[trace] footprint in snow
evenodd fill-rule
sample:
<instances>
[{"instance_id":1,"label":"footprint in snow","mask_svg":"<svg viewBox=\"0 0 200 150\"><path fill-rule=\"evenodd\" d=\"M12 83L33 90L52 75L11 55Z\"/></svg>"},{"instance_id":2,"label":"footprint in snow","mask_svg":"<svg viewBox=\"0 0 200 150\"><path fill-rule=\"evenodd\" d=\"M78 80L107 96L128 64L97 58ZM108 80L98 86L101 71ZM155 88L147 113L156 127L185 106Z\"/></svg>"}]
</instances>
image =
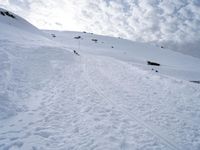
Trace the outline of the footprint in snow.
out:
<instances>
[{"instance_id":1,"label":"footprint in snow","mask_svg":"<svg viewBox=\"0 0 200 150\"><path fill-rule=\"evenodd\" d=\"M40 136L44 138L48 138L53 134L47 131L40 131L42 132L37 132L33 134L36 135Z\"/></svg>"},{"instance_id":2,"label":"footprint in snow","mask_svg":"<svg viewBox=\"0 0 200 150\"><path fill-rule=\"evenodd\" d=\"M19 137L14 137L9 139L11 140L9 141L14 141L19 139Z\"/></svg>"},{"instance_id":3,"label":"footprint in snow","mask_svg":"<svg viewBox=\"0 0 200 150\"><path fill-rule=\"evenodd\" d=\"M9 127L14 127L15 125L16 124L13 124L9 125Z\"/></svg>"},{"instance_id":4,"label":"footprint in snow","mask_svg":"<svg viewBox=\"0 0 200 150\"><path fill-rule=\"evenodd\" d=\"M22 147L24 143L19 141L15 142L11 144L10 144L7 146L2 149L4 150L12 150L12 149L16 150L20 150Z\"/></svg>"}]
</instances>

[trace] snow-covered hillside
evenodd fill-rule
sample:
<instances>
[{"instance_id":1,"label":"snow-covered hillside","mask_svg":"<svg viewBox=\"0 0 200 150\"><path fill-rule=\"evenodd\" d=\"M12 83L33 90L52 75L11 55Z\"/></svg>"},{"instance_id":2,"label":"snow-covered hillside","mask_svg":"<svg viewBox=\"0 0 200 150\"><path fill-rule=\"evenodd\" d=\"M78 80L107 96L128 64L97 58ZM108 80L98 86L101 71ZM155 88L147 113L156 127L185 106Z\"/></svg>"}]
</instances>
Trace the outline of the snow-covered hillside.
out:
<instances>
[{"instance_id":1,"label":"snow-covered hillside","mask_svg":"<svg viewBox=\"0 0 200 150\"><path fill-rule=\"evenodd\" d=\"M26 109L24 103L29 96L36 90L40 89L41 83L45 83L46 79L51 78L53 72L55 73L56 66L56 62L65 64L71 62L73 59L73 55L69 52L65 50L60 47L56 47L50 40L43 36L42 37L43 33L38 29L16 15L9 12L14 17L8 17L10 16L0 14L0 28L2 29L0 32L0 112L1 110L0 117L1 119L6 117L9 115L14 114L18 111L22 111ZM6 14L7 10L0 9L0 12Z\"/></svg>"},{"instance_id":2,"label":"snow-covered hillside","mask_svg":"<svg viewBox=\"0 0 200 150\"><path fill-rule=\"evenodd\" d=\"M134 65L146 70L157 69L160 74L172 76L177 78L191 81L196 80L200 80L200 59L172 51L161 46L161 47L146 44L142 43L134 42L120 38L116 38L97 35L90 33L82 32L68 32L48 31L44 31L50 35L53 34L52 40L58 41L62 43L69 48L79 50L77 51L83 52L100 55L106 56L110 56L121 60L126 61ZM147 61L151 61L159 63L162 66L158 67L147 66ZM82 37L79 39L73 38L78 36Z\"/></svg>"},{"instance_id":3,"label":"snow-covered hillside","mask_svg":"<svg viewBox=\"0 0 200 150\"><path fill-rule=\"evenodd\" d=\"M19 149L22 150L61 150L76 149L84 150L93 149L102 150L106 149L141 150L200 150L200 85L188 81L200 81L200 60L196 58L178 53L165 49L142 43L137 43L118 38L107 37L96 35L89 33L67 32L47 31L43 32L33 26L18 16L1 8L0 11L10 15L4 15L0 14L0 35L0 149L5 150ZM153 66L147 65L147 61L157 62L161 66ZM73 53L74 49L79 55Z\"/></svg>"}]
</instances>

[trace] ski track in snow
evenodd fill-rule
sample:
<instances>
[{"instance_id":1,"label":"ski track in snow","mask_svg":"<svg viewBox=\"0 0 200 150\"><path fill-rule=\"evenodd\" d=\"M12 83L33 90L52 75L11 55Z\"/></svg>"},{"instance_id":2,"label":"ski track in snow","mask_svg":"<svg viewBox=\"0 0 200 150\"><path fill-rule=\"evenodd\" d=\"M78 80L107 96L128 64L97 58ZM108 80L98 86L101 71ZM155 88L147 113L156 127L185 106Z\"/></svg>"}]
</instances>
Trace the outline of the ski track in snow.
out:
<instances>
[{"instance_id":1,"label":"ski track in snow","mask_svg":"<svg viewBox=\"0 0 200 150\"><path fill-rule=\"evenodd\" d=\"M27 109L8 119L1 120L0 129L0 149L5 150L19 149L26 150L39 150L94 149L100 150L105 149L122 149L131 150L136 149L140 150L144 149L167 150L171 149L176 150L196 150L200 149L200 133L199 120L200 114L199 91L199 87L193 88L195 85L162 77L153 73L150 78L147 72L138 69L126 63L106 57L101 57L89 55L78 57L76 62L72 64L63 66L56 71L49 81L47 81L43 89L31 96L30 101L35 102L35 105L29 105ZM181 92L187 92L190 98L184 96ZM179 92L176 94L172 93Z\"/></svg>"},{"instance_id":2,"label":"ski track in snow","mask_svg":"<svg viewBox=\"0 0 200 150\"><path fill-rule=\"evenodd\" d=\"M122 104L115 103L119 99L115 97L115 102L112 101L112 98L108 96L104 95L104 93L103 86L101 90L99 87L95 86L94 82L89 79L91 78L87 75L86 75L88 79L88 81L90 81L91 86L98 92L100 96L101 96L105 99L109 100L112 105L116 107L116 108L120 110L121 108L122 112L125 112L125 115L128 115L128 117L135 120L138 124L144 128L145 128L152 134L158 138L167 146L171 149L176 149L174 150L178 149L176 150L180 149L171 141L165 137L161 136L159 132L158 134L158 131L154 130L153 127L151 127L145 123L140 119L139 118L135 113L133 113L127 112L127 108L124 108ZM117 87L118 88L121 86L117 83L117 86L115 84L115 88ZM113 91L112 94L116 95L116 91ZM127 97L120 97L121 98L119 100L123 99L123 100ZM115 89L112 87L110 89L118 90L119 89ZM101 80L100 81L104 82L107 80ZM84 72L88 72L90 71L86 71ZM86 64L85 62L84 64ZM94 66L96 66L95 64ZM112 71L111 69L110 71ZM128 98L130 98L129 96ZM113 83L112 84L113 86Z\"/></svg>"},{"instance_id":3,"label":"ski track in snow","mask_svg":"<svg viewBox=\"0 0 200 150\"><path fill-rule=\"evenodd\" d=\"M96 75L100 75L93 79L93 84L102 86L99 91L105 94L112 99L119 100L120 104L118 104L118 107L124 107L124 111L131 117L136 119L142 125L147 128L157 136L161 138L164 143L172 148L177 149L195 149L195 147L192 148L192 144L194 144L194 141L199 141L199 134L200 129L199 125L199 104L198 106L199 97L191 96L192 94L196 93L197 95L198 91L189 85L187 87L187 91L191 92L190 98L184 96L180 93L182 92L181 83L183 81L170 80L166 82L172 82L172 85L166 86L168 85L162 82L166 80L159 80L155 86L147 74L145 76L144 72L140 71L143 74L137 75L138 70L135 68L131 69L131 67L118 62L113 59L111 61L103 60L103 62L101 58L99 63L93 65L93 69L89 68L88 70L94 70L90 78L92 78ZM101 84L101 82L107 83L106 86ZM112 61L114 65L107 65ZM155 79L163 77L155 76ZM187 135L197 135L192 137ZM197 142L195 146L199 148ZM180 87L180 91L176 89ZM156 92L158 91L160 92L161 89L161 93ZM127 109L130 112L126 112ZM174 92L179 92L176 94ZM177 97L173 96L177 95ZM145 100L149 99L149 101Z\"/></svg>"}]
</instances>

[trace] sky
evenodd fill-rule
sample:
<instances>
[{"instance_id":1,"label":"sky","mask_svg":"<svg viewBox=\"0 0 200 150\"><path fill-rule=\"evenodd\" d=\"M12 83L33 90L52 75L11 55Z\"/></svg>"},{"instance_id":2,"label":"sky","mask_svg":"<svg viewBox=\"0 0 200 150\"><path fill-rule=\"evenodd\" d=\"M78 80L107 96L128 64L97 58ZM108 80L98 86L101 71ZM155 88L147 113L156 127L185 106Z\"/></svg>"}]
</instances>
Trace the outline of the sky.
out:
<instances>
[{"instance_id":1,"label":"sky","mask_svg":"<svg viewBox=\"0 0 200 150\"><path fill-rule=\"evenodd\" d=\"M76 31L85 31L100 34L126 38L135 41L154 43L165 46L164 47L190 54L197 57L200 57L200 0L0 0L0 6L9 10L21 16L36 26L41 29L65 30Z\"/></svg>"}]
</instances>

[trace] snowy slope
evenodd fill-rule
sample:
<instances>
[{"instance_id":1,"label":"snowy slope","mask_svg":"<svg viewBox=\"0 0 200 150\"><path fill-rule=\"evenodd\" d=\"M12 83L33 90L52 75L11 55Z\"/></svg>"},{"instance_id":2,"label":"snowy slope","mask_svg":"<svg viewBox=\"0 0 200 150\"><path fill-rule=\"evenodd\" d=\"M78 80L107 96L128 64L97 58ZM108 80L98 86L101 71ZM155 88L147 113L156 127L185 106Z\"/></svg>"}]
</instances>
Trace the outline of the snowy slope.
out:
<instances>
[{"instance_id":1,"label":"snowy slope","mask_svg":"<svg viewBox=\"0 0 200 150\"><path fill-rule=\"evenodd\" d=\"M73 32L46 31L49 35L53 34L57 36L51 39L58 41L62 43L68 47L72 49L76 49L77 51L90 53L91 54L95 54L99 55L110 56L118 59L127 61L141 68L146 70L150 70L153 68L158 70L162 74L172 76L180 79L189 80L200 80L200 59L190 56L186 55L156 46L143 43L134 42L126 40L119 38L115 38L111 37L101 36L89 33ZM147 66L147 61L153 61L161 64L161 67L157 67ZM73 37L77 37L81 35L81 39L76 39ZM93 39L97 39L97 42L93 41Z\"/></svg>"},{"instance_id":2,"label":"snowy slope","mask_svg":"<svg viewBox=\"0 0 200 150\"><path fill-rule=\"evenodd\" d=\"M0 15L0 28L2 29L0 35L0 113L0 118L6 117L9 115L14 114L18 111L25 111L26 107L24 103L28 97L32 94L32 90L40 89L40 84L45 82L45 80L51 77L54 71L55 73L54 62L65 63L71 62L73 60L73 56L68 52L59 47L55 47L56 44L53 44L50 40L43 36L43 33L35 27L18 16L9 12L9 14L13 14L14 18L4 15ZM0 9L0 12L7 12L6 10Z\"/></svg>"},{"instance_id":3,"label":"snowy slope","mask_svg":"<svg viewBox=\"0 0 200 150\"><path fill-rule=\"evenodd\" d=\"M100 150L108 149L121 150L200 150L200 88L199 84L195 84L181 79L181 78L188 79L195 79L199 72L199 60L189 56L184 55L141 43L134 43L126 40L83 33L46 31L47 35L42 32L34 27L15 19L11 25L7 24L3 15L0 19L0 28L5 30L0 30L0 150L66 150L70 149L79 150L95 149ZM148 59L161 63L160 67L154 68L159 70L158 74L145 64ZM81 35L84 39L77 40L72 37ZM81 56L76 55L71 52L75 49ZM20 26L15 26L15 21L19 21ZM91 38L98 39L98 42L91 41ZM50 37L53 32L57 37ZM174 78L167 76L170 72ZM179 74L175 76L178 71Z\"/></svg>"},{"instance_id":4,"label":"snowy slope","mask_svg":"<svg viewBox=\"0 0 200 150\"><path fill-rule=\"evenodd\" d=\"M17 15L15 15L15 14L4 9L0 8L0 20L1 24L6 24L4 25L15 27L19 29L22 29L24 31L31 32L33 34L41 33L37 28L22 18ZM7 31L8 33L8 30Z\"/></svg>"}]
</instances>

